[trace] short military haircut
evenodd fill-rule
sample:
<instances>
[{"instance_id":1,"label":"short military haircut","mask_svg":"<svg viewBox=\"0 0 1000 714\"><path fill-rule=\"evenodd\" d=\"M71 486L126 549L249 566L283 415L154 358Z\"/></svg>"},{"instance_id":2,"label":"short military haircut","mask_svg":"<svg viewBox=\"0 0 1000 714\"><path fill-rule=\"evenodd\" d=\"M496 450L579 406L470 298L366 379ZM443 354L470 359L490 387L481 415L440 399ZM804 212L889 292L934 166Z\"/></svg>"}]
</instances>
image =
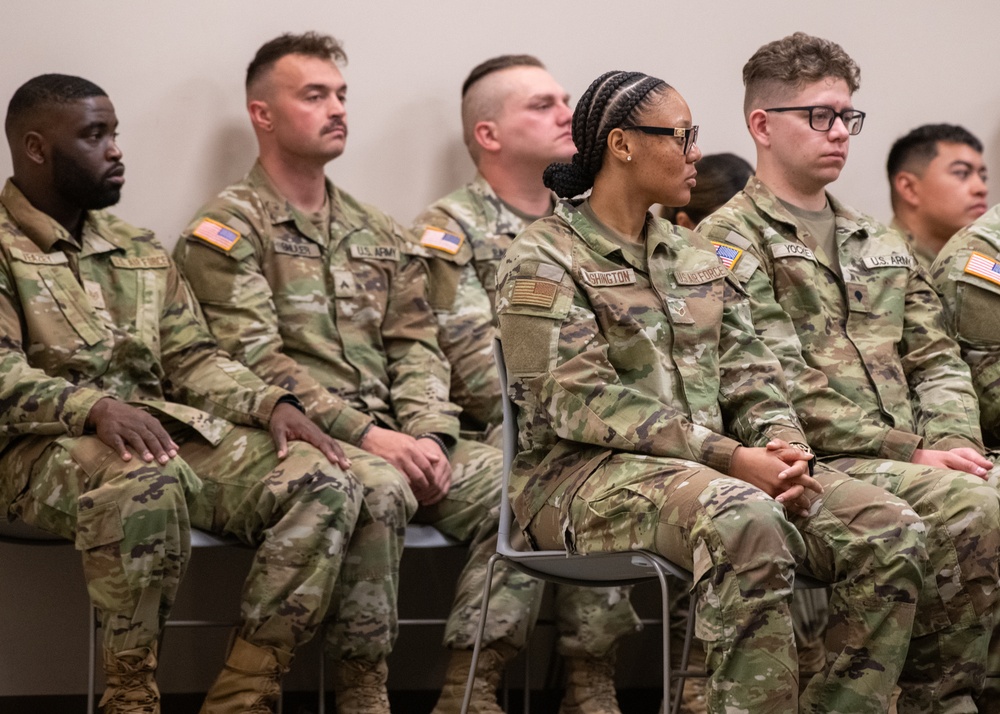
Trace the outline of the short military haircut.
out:
<instances>
[{"instance_id":1,"label":"short military haircut","mask_svg":"<svg viewBox=\"0 0 1000 714\"><path fill-rule=\"evenodd\" d=\"M478 161L479 147L474 136L474 129L478 122L495 118L501 109L504 97L495 92L488 92L486 85L480 84L481 80L503 70L519 67L533 67L545 69L544 64L534 56L525 54L510 54L491 58L481 63L472 69L462 86L462 107L463 139L474 161Z\"/></svg>"},{"instance_id":2,"label":"short military haircut","mask_svg":"<svg viewBox=\"0 0 1000 714\"><path fill-rule=\"evenodd\" d=\"M5 123L5 130L9 141L13 141L13 135L19 123L36 115L41 111L55 104L64 104L88 98L107 96L106 92L96 84L80 77L61 74L44 74L35 77L22 84L14 93L8 105Z\"/></svg>"},{"instance_id":3,"label":"short military haircut","mask_svg":"<svg viewBox=\"0 0 1000 714\"><path fill-rule=\"evenodd\" d=\"M496 72L513 67L519 67L523 66L545 68L544 64L534 56L525 54L511 54L494 57L484 61L472 69L462 86L461 94L464 98L472 86L481 79Z\"/></svg>"},{"instance_id":4,"label":"short military haircut","mask_svg":"<svg viewBox=\"0 0 1000 714\"><path fill-rule=\"evenodd\" d=\"M887 172L890 182L902 171L918 172L927 166L937 155L939 142L966 145L981 154L984 150L981 141L961 125L943 124L928 124L917 127L895 141L890 150L887 161Z\"/></svg>"},{"instance_id":5,"label":"short military haircut","mask_svg":"<svg viewBox=\"0 0 1000 714\"><path fill-rule=\"evenodd\" d=\"M298 54L346 64L347 58L341 42L331 36L311 31L300 34L285 33L261 46L248 66L246 77L246 87L248 94L252 86L274 66L276 62L287 55Z\"/></svg>"},{"instance_id":6,"label":"short military haircut","mask_svg":"<svg viewBox=\"0 0 1000 714\"><path fill-rule=\"evenodd\" d=\"M756 108L762 108L762 104L789 90L798 90L807 85L829 77L845 80L852 96L860 86L860 68L839 44L801 32L796 33L764 45L755 52L742 69L745 88L744 112L746 116Z\"/></svg>"}]
</instances>

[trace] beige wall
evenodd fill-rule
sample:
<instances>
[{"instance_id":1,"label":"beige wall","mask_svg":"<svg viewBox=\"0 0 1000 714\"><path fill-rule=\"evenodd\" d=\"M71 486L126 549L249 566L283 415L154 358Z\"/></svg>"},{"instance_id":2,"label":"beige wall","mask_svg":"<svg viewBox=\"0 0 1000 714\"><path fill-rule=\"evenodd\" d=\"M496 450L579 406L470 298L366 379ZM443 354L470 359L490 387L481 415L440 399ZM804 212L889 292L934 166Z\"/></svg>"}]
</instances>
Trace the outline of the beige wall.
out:
<instances>
[{"instance_id":1,"label":"beige wall","mask_svg":"<svg viewBox=\"0 0 1000 714\"><path fill-rule=\"evenodd\" d=\"M348 51L350 137L346 154L330 166L329 176L360 198L375 204L407 223L424 205L466 179L472 169L459 138L458 101L460 83L474 63L503 51L538 54L573 96L579 96L593 78L607 69L636 69L662 77L682 91L701 126L704 152L734 151L752 159L752 145L742 125L740 67L760 44L798 29L836 39L861 63L863 83L855 104L870 113L863 133L852 141L852 155L835 191L841 198L885 220L889 215L883 160L893 138L928 120L961 122L985 141L989 164L1000 166L997 137L1000 128L1000 43L996 42L1000 5L990 0L946 3L917 0L812 2L768 0L743 2L644 0L549 2L518 0L496 3L455 0L410 3L399 0L332 1L194 0L139 2L132 0L4 0L0 44L0 102L5 103L18 84L38 73L56 71L80 74L104 86L117 106L128 181L118 212L132 222L154 228L168 246L202 201L246 171L256 150L243 109L242 81L245 67L258 45L283 31L321 30L342 38ZM0 174L9 174L8 152L0 150Z\"/></svg>"},{"instance_id":2,"label":"beige wall","mask_svg":"<svg viewBox=\"0 0 1000 714\"><path fill-rule=\"evenodd\" d=\"M574 96L579 96L593 78L607 69L637 69L663 77L679 89L692 106L706 152L735 151L752 160L752 146L742 125L740 67L758 45L798 29L836 39L862 64L864 82L855 105L870 113L863 134L854 139L849 166L834 189L842 199L887 220L889 211L882 165L893 138L928 120L961 122L986 142L988 163L998 167L1000 43L996 41L1000 7L994 0L943 3L924 0L840 0L836 2L609 0L476 2L472 0L402 1L264 0L2 0L0 97L4 104L20 82L45 71L81 74L106 88L118 108L128 181L118 213L130 221L156 229L169 247L194 210L213 193L245 172L256 151L241 102L244 66L260 43L283 31L321 30L344 40L351 60L345 71L350 87L350 138L347 153L330 167L330 176L361 199L374 203L406 223L427 203L467 179L472 170L459 139L458 98L460 83L474 63L497 53L526 52L538 54ZM0 546L0 641L6 654L0 664L0 694L82 691L85 603L76 554L70 549L44 556ZM202 688L211 674L174 672L167 687L181 690ZM53 681L44 665L61 652L60 677ZM223 565L227 581L238 582L242 566ZM194 569L202 585L220 570ZM0 174L9 175L9 157L0 150ZM18 646L34 640L28 659Z\"/></svg>"}]
</instances>

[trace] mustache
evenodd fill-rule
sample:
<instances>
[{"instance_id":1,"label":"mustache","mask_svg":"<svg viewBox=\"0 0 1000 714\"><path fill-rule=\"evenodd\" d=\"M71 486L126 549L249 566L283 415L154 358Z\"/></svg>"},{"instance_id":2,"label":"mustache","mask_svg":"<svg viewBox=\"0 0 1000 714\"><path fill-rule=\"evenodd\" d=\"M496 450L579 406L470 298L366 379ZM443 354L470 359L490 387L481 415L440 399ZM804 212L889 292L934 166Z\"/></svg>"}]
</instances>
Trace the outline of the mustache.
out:
<instances>
[{"instance_id":1,"label":"mustache","mask_svg":"<svg viewBox=\"0 0 1000 714\"><path fill-rule=\"evenodd\" d=\"M321 134L330 133L338 129L343 130L346 135L347 128L346 123L340 119L333 119L321 129Z\"/></svg>"}]
</instances>

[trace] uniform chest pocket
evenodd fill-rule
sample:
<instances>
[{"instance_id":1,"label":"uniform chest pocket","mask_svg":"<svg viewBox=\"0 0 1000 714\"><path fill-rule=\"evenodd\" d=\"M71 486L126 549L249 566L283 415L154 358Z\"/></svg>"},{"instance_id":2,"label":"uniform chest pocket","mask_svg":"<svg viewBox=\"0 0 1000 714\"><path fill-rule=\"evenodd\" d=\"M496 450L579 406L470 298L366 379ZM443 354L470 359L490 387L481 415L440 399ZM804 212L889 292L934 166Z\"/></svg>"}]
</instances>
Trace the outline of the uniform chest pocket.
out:
<instances>
[{"instance_id":1,"label":"uniform chest pocket","mask_svg":"<svg viewBox=\"0 0 1000 714\"><path fill-rule=\"evenodd\" d=\"M911 268L891 264L869 266L865 271L857 271L859 280L846 282L848 303L851 312L867 314L867 319L876 320L882 325L902 331L906 297ZM885 260L885 256L875 256L880 260Z\"/></svg>"},{"instance_id":2,"label":"uniform chest pocket","mask_svg":"<svg viewBox=\"0 0 1000 714\"><path fill-rule=\"evenodd\" d=\"M68 267L54 264L34 265L12 260L12 267L20 296L26 325L23 348L31 365L52 374L66 374L72 371L87 373L93 371L95 362L106 362L110 357L114 342L112 333L96 313L86 293Z\"/></svg>"},{"instance_id":3,"label":"uniform chest pocket","mask_svg":"<svg viewBox=\"0 0 1000 714\"><path fill-rule=\"evenodd\" d=\"M41 279L67 323L87 346L93 346L110 336L107 329L95 312L83 288L68 269L41 267L38 272Z\"/></svg>"},{"instance_id":4,"label":"uniform chest pocket","mask_svg":"<svg viewBox=\"0 0 1000 714\"><path fill-rule=\"evenodd\" d=\"M355 259L343 266L331 266L332 294L335 300L335 308L339 318L349 318L353 321L371 321L380 325L385 314L391 277L384 269L389 265L396 265L387 261Z\"/></svg>"}]
</instances>

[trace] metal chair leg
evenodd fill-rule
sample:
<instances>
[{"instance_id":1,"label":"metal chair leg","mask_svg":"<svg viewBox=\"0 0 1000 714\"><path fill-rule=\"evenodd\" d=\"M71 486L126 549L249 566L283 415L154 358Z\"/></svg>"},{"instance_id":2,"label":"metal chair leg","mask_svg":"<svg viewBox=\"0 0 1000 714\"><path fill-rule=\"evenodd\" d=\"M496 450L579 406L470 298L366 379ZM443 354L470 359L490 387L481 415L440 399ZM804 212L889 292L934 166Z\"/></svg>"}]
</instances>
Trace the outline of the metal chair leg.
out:
<instances>
[{"instance_id":1,"label":"metal chair leg","mask_svg":"<svg viewBox=\"0 0 1000 714\"><path fill-rule=\"evenodd\" d=\"M488 561L479 621L473 650L471 664L460 714L468 714L479 656L485 631L486 617L490 597L493 573L497 562L505 556L495 552Z\"/></svg>"},{"instance_id":2,"label":"metal chair leg","mask_svg":"<svg viewBox=\"0 0 1000 714\"><path fill-rule=\"evenodd\" d=\"M318 714L325 714L325 693L326 689L325 682L326 660L326 653L325 646L321 646L320 663L320 668L318 682Z\"/></svg>"},{"instance_id":3,"label":"metal chair leg","mask_svg":"<svg viewBox=\"0 0 1000 714\"><path fill-rule=\"evenodd\" d=\"M87 714L94 714L95 710L96 682L96 660L97 656L96 625L96 612L92 605L88 605L89 624L88 631L89 650L88 663L88 689Z\"/></svg>"},{"instance_id":4,"label":"metal chair leg","mask_svg":"<svg viewBox=\"0 0 1000 714\"><path fill-rule=\"evenodd\" d=\"M523 685L524 689L523 700L523 714L530 714L530 698L531 694L530 679L530 647L525 647L524 652L524 662Z\"/></svg>"},{"instance_id":5,"label":"metal chair leg","mask_svg":"<svg viewBox=\"0 0 1000 714\"><path fill-rule=\"evenodd\" d=\"M690 652L694 638L694 632L696 613L693 600L689 601L689 608L682 651L679 676L680 678L680 686L676 688L674 695L674 701L671 710L671 714L679 714L683 692L688 677L684 673L688 671Z\"/></svg>"}]
</instances>

